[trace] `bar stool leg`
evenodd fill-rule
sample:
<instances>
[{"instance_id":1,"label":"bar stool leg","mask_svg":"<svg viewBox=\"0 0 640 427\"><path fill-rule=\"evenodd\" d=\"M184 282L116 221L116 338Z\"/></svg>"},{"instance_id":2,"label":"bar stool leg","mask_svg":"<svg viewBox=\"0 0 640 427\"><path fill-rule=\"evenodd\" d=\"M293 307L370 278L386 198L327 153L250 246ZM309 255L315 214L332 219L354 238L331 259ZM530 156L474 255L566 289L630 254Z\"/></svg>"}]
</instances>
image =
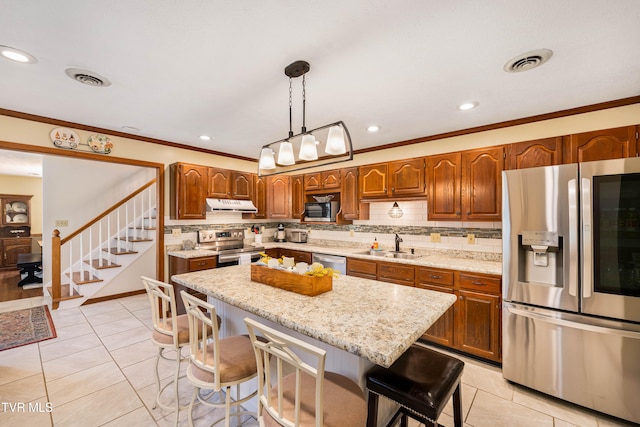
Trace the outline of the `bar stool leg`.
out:
<instances>
[{"instance_id":1,"label":"bar stool leg","mask_svg":"<svg viewBox=\"0 0 640 427\"><path fill-rule=\"evenodd\" d=\"M454 423L455 427L462 427L463 424L462 419L461 391L460 390L461 386L459 382L453 394L453 401L454 419Z\"/></svg>"},{"instance_id":2,"label":"bar stool leg","mask_svg":"<svg viewBox=\"0 0 640 427\"><path fill-rule=\"evenodd\" d=\"M368 392L368 406L367 423L367 427L377 427L377 423L378 401L378 395L372 392Z\"/></svg>"}]
</instances>

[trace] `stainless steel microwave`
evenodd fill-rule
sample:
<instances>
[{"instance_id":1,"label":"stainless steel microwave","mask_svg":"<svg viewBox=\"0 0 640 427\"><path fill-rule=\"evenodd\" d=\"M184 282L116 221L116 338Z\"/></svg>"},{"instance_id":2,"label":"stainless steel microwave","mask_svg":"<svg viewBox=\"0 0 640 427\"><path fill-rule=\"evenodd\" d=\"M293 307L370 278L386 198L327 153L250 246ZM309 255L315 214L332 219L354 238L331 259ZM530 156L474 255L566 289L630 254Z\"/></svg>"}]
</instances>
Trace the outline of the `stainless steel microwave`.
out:
<instances>
[{"instance_id":1,"label":"stainless steel microwave","mask_svg":"<svg viewBox=\"0 0 640 427\"><path fill-rule=\"evenodd\" d=\"M337 213L339 210L340 206L339 202L335 201L329 202L311 202L305 203L305 221L312 221L335 222Z\"/></svg>"}]
</instances>

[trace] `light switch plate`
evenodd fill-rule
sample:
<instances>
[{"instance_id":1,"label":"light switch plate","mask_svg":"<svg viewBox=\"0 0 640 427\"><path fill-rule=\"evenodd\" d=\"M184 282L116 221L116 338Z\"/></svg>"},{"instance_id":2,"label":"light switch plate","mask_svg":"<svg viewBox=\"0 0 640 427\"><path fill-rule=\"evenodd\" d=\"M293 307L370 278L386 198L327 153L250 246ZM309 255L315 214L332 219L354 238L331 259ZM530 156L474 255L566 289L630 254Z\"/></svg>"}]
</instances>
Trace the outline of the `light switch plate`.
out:
<instances>
[{"instance_id":1,"label":"light switch plate","mask_svg":"<svg viewBox=\"0 0 640 427\"><path fill-rule=\"evenodd\" d=\"M172 235L175 236L181 236L182 232L181 233L181 228L176 228L172 229Z\"/></svg>"},{"instance_id":2,"label":"light switch plate","mask_svg":"<svg viewBox=\"0 0 640 427\"><path fill-rule=\"evenodd\" d=\"M58 227L68 227L68 220L56 220L55 222L55 226Z\"/></svg>"},{"instance_id":3,"label":"light switch plate","mask_svg":"<svg viewBox=\"0 0 640 427\"><path fill-rule=\"evenodd\" d=\"M430 236L431 242L438 243L440 243L441 242L441 238L440 233L431 233Z\"/></svg>"},{"instance_id":4,"label":"light switch plate","mask_svg":"<svg viewBox=\"0 0 640 427\"><path fill-rule=\"evenodd\" d=\"M472 245L475 244L475 235L473 234L468 234L467 237L467 243Z\"/></svg>"}]
</instances>

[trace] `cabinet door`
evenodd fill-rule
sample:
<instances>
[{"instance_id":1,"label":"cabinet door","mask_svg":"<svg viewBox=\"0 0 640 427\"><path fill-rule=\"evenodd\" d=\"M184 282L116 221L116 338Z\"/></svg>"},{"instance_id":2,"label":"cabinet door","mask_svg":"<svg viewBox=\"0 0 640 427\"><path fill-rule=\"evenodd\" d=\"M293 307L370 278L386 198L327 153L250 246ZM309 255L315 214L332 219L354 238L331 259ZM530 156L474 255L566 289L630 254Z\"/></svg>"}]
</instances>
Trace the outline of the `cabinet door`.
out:
<instances>
[{"instance_id":1,"label":"cabinet door","mask_svg":"<svg viewBox=\"0 0 640 427\"><path fill-rule=\"evenodd\" d=\"M231 171L231 197L234 199L250 200L252 196L253 190L253 174L248 172Z\"/></svg>"},{"instance_id":2,"label":"cabinet door","mask_svg":"<svg viewBox=\"0 0 640 427\"><path fill-rule=\"evenodd\" d=\"M425 196L425 175L426 163L424 158L413 159L391 162L389 165L389 170L391 190L391 196Z\"/></svg>"},{"instance_id":3,"label":"cabinet door","mask_svg":"<svg viewBox=\"0 0 640 427\"><path fill-rule=\"evenodd\" d=\"M0 223L5 226L19 226L21 227L30 226L30 201L33 196L19 195L7 195L4 194L0 195L1 207L1 213Z\"/></svg>"},{"instance_id":4,"label":"cabinet door","mask_svg":"<svg viewBox=\"0 0 640 427\"><path fill-rule=\"evenodd\" d=\"M427 210L429 220L452 220L461 219L461 171L460 167L461 157L460 153L450 153L450 154L431 156L428 159L428 179L429 185Z\"/></svg>"},{"instance_id":5,"label":"cabinet door","mask_svg":"<svg viewBox=\"0 0 640 427\"><path fill-rule=\"evenodd\" d=\"M415 266L411 265L396 263L378 262L378 276L377 280L387 282L413 287L415 284Z\"/></svg>"},{"instance_id":6,"label":"cabinet door","mask_svg":"<svg viewBox=\"0 0 640 427\"><path fill-rule=\"evenodd\" d=\"M231 181L231 171L217 168L208 168L208 174L207 197L212 198L229 198L231 195L230 185Z\"/></svg>"},{"instance_id":7,"label":"cabinet door","mask_svg":"<svg viewBox=\"0 0 640 427\"><path fill-rule=\"evenodd\" d=\"M569 141L568 146L569 153L565 157L565 163L571 163L634 157L638 149L637 139L638 139L636 126L627 126L623 127L589 132L571 135L567 137Z\"/></svg>"},{"instance_id":8,"label":"cabinet door","mask_svg":"<svg viewBox=\"0 0 640 427\"><path fill-rule=\"evenodd\" d=\"M267 196L268 218L290 218L290 203L289 176L269 176L267 179Z\"/></svg>"},{"instance_id":9,"label":"cabinet door","mask_svg":"<svg viewBox=\"0 0 640 427\"><path fill-rule=\"evenodd\" d=\"M358 167L348 168L342 169L341 173L342 181L340 199L341 203L340 207L344 220L351 220L368 219L368 208L364 213L361 204L358 189Z\"/></svg>"},{"instance_id":10,"label":"cabinet door","mask_svg":"<svg viewBox=\"0 0 640 427\"><path fill-rule=\"evenodd\" d=\"M374 198L387 197L388 181L388 166L385 162L384 164L378 164L363 166L359 167L359 185L361 198Z\"/></svg>"},{"instance_id":11,"label":"cabinet door","mask_svg":"<svg viewBox=\"0 0 640 427\"><path fill-rule=\"evenodd\" d=\"M453 327L454 321L454 306L452 306L423 334L422 338L426 340L450 347L453 347L454 343L454 331ZM454 292L452 288L445 287L426 283L417 283L415 287L423 289L453 294Z\"/></svg>"},{"instance_id":12,"label":"cabinet door","mask_svg":"<svg viewBox=\"0 0 640 427\"><path fill-rule=\"evenodd\" d=\"M455 345L459 350L491 360L499 362L501 358L500 349L500 296L462 290L456 292L458 300L455 304L455 326L456 332Z\"/></svg>"},{"instance_id":13,"label":"cabinet door","mask_svg":"<svg viewBox=\"0 0 640 427\"><path fill-rule=\"evenodd\" d=\"M482 220L501 221L501 204L502 200L501 187L502 183L501 174L504 168L504 151L503 147L464 151L461 157L462 175L462 182L461 203L463 208L462 215L462 220Z\"/></svg>"},{"instance_id":14,"label":"cabinet door","mask_svg":"<svg viewBox=\"0 0 640 427\"><path fill-rule=\"evenodd\" d=\"M321 187L323 190L330 189L339 189L341 185L341 177L340 170L332 170L326 171L321 172Z\"/></svg>"},{"instance_id":15,"label":"cabinet door","mask_svg":"<svg viewBox=\"0 0 640 427\"><path fill-rule=\"evenodd\" d=\"M257 213L247 214L243 214L241 217L251 219L267 219L267 201L266 178L253 174L253 190L252 201L257 209Z\"/></svg>"},{"instance_id":16,"label":"cabinet door","mask_svg":"<svg viewBox=\"0 0 640 427\"><path fill-rule=\"evenodd\" d=\"M304 190L306 191L315 190L319 190L322 188L321 177L321 173L315 173L311 174L305 174L304 177Z\"/></svg>"},{"instance_id":17,"label":"cabinet door","mask_svg":"<svg viewBox=\"0 0 640 427\"><path fill-rule=\"evenodd\" d=\"M32 252L31 247L31 238L10 238L8 239L3 239L2 267L16 267L18 261L17 260L19 254L28 254Z\"/></svg>"},{"instance_id":18,"label":"cabinet door","mask_svg":"<svg viewBox=\"0 0 640 427\"><path fill-rule=\"evenodd\" d=\"M292 218L296 219L300 219L303 217L305 208L304 183L304 176L302 175L291 176L291 200Z\"/></svg>"},{"instance_id":19,"label":"cabinet door","mask_svg":"<svg viewBox=\"0 0 640 427\"><path fill-rule=\"evenodd\" d=\"M374 261L360 259L354 258L347 258L347 275L352 276L375 280L377 279L377 263Z\"/></svg>"},{"instance_id":20,"label":"cabinet door","mask_svg":"<svg viewBox=\"0 0 640 427\"><path fill-rule=\"evenodd\" d=\"M562 142L562 137L556 137L510 144L508 147L507 164L507 169L519 169L543 166L557 165L562 164L562 153L563 149Z\"/></svg>"},{"instance_id":21,"label":"cabinet door","mask_svg":"<svg viewBox=\"0 0 640 427\"><path fill-rule=\"evenodd\" d=\"M205 200L207 193L207 167L203 166L180 163L171 165L171 198L172 200L171 219L203 219L206 217L205 208Z\"/></svg>"}]
</instances>

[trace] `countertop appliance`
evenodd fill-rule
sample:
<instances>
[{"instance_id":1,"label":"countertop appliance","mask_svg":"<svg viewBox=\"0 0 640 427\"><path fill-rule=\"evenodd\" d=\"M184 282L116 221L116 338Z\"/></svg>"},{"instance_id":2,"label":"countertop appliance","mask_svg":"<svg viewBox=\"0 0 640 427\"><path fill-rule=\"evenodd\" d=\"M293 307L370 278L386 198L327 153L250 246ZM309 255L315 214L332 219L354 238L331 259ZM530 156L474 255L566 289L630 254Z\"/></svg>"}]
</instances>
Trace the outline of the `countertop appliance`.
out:
<instances>
[{"instance_id":1,"label":"countertop appliance","mask_svg":"<svg viewBox=\"0 0 640 427\"><path fill-rule=\"evenodd\" d=\"M274 239L276 242L285 242L286 240L286 236L284 224L280 223L277 227L277 230L275 234Z\"/></svg>"},{"instance_id":2,"label":"countertop appliance","mask_svg":"<svg viewBox=\"0 0 640 427\"><path fill-rule=\"evenodd\" d=\"M503 172L503 375L506 379L577 404L640 424L640 236L640 157L508 171Z\"/></svg>"},{"instance_id":3,"label":"countertop appliance","mask_svg":"<svg viewBox=\"0 0 640 427\"><path fill-rule=\"evenodd\" d=\"M289 241L293 243L306 243L307 241L308 235L307 231L301 230L289 230L288 235L289 233Z\"/></svg>"},{"instance_id":4,"label":"countertop appliance","mask_svg":"<svg viewBox=\"0 0 640 427\"><path fill-rule=\"evenodd\" d=\"M218 251L217 267L222 267L240 264L241 260L246 260L252 262L260 259L260 252L264 252L265 248L262 246L244 245L244 229L231 229L229 230L198 230L198 244L201 249L206 249Z\"/></svg>"},{"instance_id":5,"label":"countertop appliance","mask_svg":"<svg viewBox=\"0 0 640 427\"><path fill-rule=\"evenodd\" d=\"M346 262L347 258L343 256L330 255L326 254L318 253L312 253L312 262L318 262L322 264L326 268L331 268L338 271L341 275L346 275Z\"/></svg>"},{"instance_id":6,"label":"countertop appliance","mask_svg":"<svg viewBox=\"0 0 640 427\"><path fill-rule=\"evenodd\" d=\"M311 221L334 222L336 221L336 216L340 208L340 203L336 201L328 201L326 202L309 202L305 203L305 221Z\"/></svg>"}]
</instances>

